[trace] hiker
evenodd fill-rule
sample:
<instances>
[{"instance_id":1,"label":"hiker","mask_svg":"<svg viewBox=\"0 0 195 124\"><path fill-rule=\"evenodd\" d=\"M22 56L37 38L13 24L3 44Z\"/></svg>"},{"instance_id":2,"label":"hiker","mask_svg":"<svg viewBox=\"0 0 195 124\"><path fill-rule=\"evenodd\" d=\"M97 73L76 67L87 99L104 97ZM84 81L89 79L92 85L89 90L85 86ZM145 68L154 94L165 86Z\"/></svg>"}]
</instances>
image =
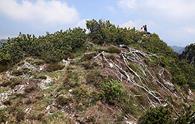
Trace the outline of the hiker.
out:
<instances>
[{"instance_id":1,"label":"hiker","mask_svg":"<svg viewBox=\"0 0 195 124\"><path fill-rule=\"evenodd\" d=\"M144 25L143 28L144 32L148 32L147 29L147 25Z\"/></svg>"},{"instance_id":2,"label":"hiker","mask_svg":"<svg viewBox=\"0 0 195 124\"><path fill-rule=\"evenodd\" d=\"M144 36L151 36L151 34L152 33L148 32L147 27L147 25L143 25L141 28L141 32L144 32Z\"/></svg>"},{"instance_id":3,"label":"hiker","mask_svg":"<svg viewBox=\"0 0 195 124\"><path fill-rule=\"evenodd\" d=\"M147 32L147 25L143 25L141 28L141 32Z\"/></svg>"},{"instance_id":4,"label":"hiker","mask_svg":"<svg viewBox=\"0 0 195 124\"><path fill-rule=\"evenodd\" d=\"M140 31L143 32L144 32L144 26L142 26Z\"/></svg>"}]
</instances>

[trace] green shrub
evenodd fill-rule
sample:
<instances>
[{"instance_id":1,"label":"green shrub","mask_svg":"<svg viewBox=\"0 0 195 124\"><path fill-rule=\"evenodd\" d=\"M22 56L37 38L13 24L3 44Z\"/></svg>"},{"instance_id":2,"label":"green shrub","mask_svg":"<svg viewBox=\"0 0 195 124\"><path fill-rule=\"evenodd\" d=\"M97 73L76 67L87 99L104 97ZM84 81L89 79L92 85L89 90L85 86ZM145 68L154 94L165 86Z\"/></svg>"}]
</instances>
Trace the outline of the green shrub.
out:
<instances>
[{"instance_id":1,"label":"green shrub","mask_svg":"<svg viewBox=\"0 0 195 124\"><path fill-rule=\"evenodd\" d=\"M0 83L0 93L2 93L8 90L8 88L2 87L1 88L2 85Z\"/></svg>"},{"instance_id":2,"label":"green shrub","mask_svg":"<svg viewBox=\"0 0 195 124\"><path fill-rule=\"evenodd\" d=\"M173 80L175 82L179 85L182 85L187 84L187 80L185 76L181 74L179 75L174 75Z\"/></svg>"},{"instance_id":3,"label":"green shrub","mask_svg":"<svg viewBox=\"0 0 195 124\"><path fill-rule=\"evenodd\" d=\"M193 124L195 121L195 111L194 113L193 108L189 107L190 108L186 108L185 112L180 115L175 122L175 124Z\"/></svg>"},{"instance_id":4,"label":"green shrub","mask_svg":"<svg viewBox=\"0 0 195 124\"><path fill-rule=\"evenodd\" d=\"M139 118L138 124L173 124L173 119L172 121L171 112L167 109L169 108L162 107L158 107L156 108L152 108L146 112L143 116Z\"/></svg>"},{"instance_id":5,"label":"green shrub","mask_svg":"<svg viewBox=\"0 0 195 124\"><path fill-rule=\"evenodd\" d=\"M65 76L64 83L64 87L70 89L70 88L74 88L80 86L80 81L78 80L80 80L78 72L73 71L69 70L67 73L67 76Z\"/></svg>"},{"instance_id":6,"label":"green shrub","mask_svg":"<svg viewBox=\"0 0 195 124\"><path fill-rule=\"evenodd\" d=\"M100 100L99 94L95 91L90 91L90 89L84 85L81 85L81 86L74 89L72 93L74 96L75 101L76 99L77 105L76 107L78 110L82 110L81 111L90 106L95 104L96 102L96 101Z\"/></svg>"},{"instance_id":7,"label":"green shrub","mask_svg":"<svg viewBox=\"0 0 195 124\"><path fill-rule=\"evenodd\" d=\"M15 112L16 121L19 122L25 119L25 112L21 109L16 109Z\"/></svg>"},{"instance_id":8,"label":"green shrub","mask_svg":"<svg viewBox=\"0 0 195 124\"><path fill-rule=\"evenodd\" d=\"M103 101L107 102L109 104L114 104L120 101L125 92L124 91L123 86L122 88L121 82L120 82L116 80L109 80L111 81L106 81L101 83L100 86L101 91L102 89L102 97Z\"/></svg>"},{"instance_id":9,"label":"green shrub","mask_svg":"<svg viewBox=\"0 0 195 124\"><path fill-rule=\"evenodd\" d=\"M17 37L13 38L9 38L6 43L4 43L0 49L0 65L10 65L12 66L23 59L27 56L33 56L33 57L45 60L47 62L58 62L62 60L64 58L71 53L72 54L76 52L78 50L83 49L87 36L84 29L78 28L73 28L75 29L70 29L63 32L64 31L59 31L52 34L47 33L47 35L38 37L38 38L32 35L26 34L28 35L22 34L21 34ZM42 64L42 62L35 62L37 65ZM1 67L0 68L2 71Z\"/></svg>"},{"instance_id":10,"label":"green shrub","mask_svg":"<svg viewBox=\"0 0 195 124\"><path fill-rule=\"evenodd\" d=\"M90 97L90 92L86 90L88 89L85 89L85 88L81 86L82 87L77 87L77 88L73 90L73 93L76 98L77 101L80 102L82 101L80 100L84 100Z\"/></svg>"},{"instance_id":11,"label":"green shrub","mask_svg":"<svg viewBox=\"0 0 195 124\"><path fill-rule=\"evenodd\" d=\"M4 83L7 84L5 85L12 87L10 88L14 88L17 84L18 85L22 83L22 79L18 78L12 78Z\"/></svg>"},{"instance_id":12,"label":"green shrub","mask_svg":"<svg viewBox=\"0 0 195 124\"><path fill-rule=\"evenodd\" d=\"M195 81L193 81L189 83L190 88L194 90L195 88Z\"/></svg>"},{"instance_id":13,"label":"green shrub","mask_svg":"<svg viewBox=\"0 0 195 124\"><path fill-rule=\"evenodd\" d=\"M9 117L8 112L4 109L0 109L0 123L6 123L6 121L7 121Z\"/></svg>"},{"instance_id":14,"label":"green shrub","mask_svg":"<svg viewBox=\"0 0 195 124\"><path fill-rule=\"evenodd\" d=\"M191 44L185 47L185 49L181 55L180 54L181 58L186 59L187 59L188 63L190 63L194 65L195 67L195 58L194 60L195 56L195 44L191 43L193 44Z\"/></svg>"}]
</instances>

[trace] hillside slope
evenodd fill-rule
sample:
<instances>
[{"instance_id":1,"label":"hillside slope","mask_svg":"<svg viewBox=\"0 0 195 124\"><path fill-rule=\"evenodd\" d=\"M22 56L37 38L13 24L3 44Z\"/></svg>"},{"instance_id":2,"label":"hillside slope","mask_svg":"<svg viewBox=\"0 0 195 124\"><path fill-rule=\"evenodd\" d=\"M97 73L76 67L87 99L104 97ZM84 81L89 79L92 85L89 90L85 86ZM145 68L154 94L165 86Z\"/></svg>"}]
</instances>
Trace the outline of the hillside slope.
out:
<instances>
[{"instance_id":1,"label":"hillside slope","mask_svg":"<svg viewBox=\"0 0 195 124\"><path fill-rule=\"evenodd\" d=\"M179 60L178 56L155 34L149 34L146 32L140 32L134 29L121 28L114 25L109 22L91 20L87 22L87 27L90 32L86 34L84 29L78 28L58 32L39 37L21 34L18 37L10 39L4 44L0 50L0 122L3 123L60 123L64 124L69 123L98 123L102 124L107 123L138 123L142 124L149 123L174 123L178 124L194 122L194 107L195 97L193 87L189 87L193 84L195 68L184 60Z\"/></svg>"},{"instance_id":2,"label":"hillside slope","mask_svg":"<svg viewBox=\"0 0 195 124\"><path fill-rule=\"evenodd\" d=\"M47 64L42 60L27 58L0 75L1 88L0 99L1 109L3 108L5 114L10 116L6 116L9 123L20 121L27 123L27 122L66 123L64 122L74 123L78 122L83 123L93 122L94 123L114 123L118 122L121 123L127 121L136 122L142 113L151 107L168 106L173 109L173 114L175 117L183 111L182 108L183 104L189 103L194 101L194 96L191 94L189 89L185 92L178 88L178 87L171 83L171 75L168 70L161 66L153 64L154 60L159 58L154 54L148 54L132 48L124 46L121 48L112 46L104 47L105 50L100 52L92 51L90 53L86 53L81 57L65 60L57 64Z\"/></svg>"}]
</instances>

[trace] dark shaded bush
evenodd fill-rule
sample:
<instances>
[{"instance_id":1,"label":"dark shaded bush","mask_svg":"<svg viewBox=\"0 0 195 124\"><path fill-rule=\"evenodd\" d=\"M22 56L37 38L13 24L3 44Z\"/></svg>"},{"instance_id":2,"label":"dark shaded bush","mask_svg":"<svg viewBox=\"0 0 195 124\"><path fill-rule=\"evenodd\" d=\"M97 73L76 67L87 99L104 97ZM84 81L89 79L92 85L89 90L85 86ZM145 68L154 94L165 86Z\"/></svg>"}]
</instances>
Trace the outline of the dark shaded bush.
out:
<instances>
[{"instance_id":1,"label":"dark shaded bush","mask_svg":"<svg viewBox=\"0 0 195 124\"><path fill-rule=\"evenodd\" d=\"M191 44L187 46L186 46L184 51L183 52L180 56L182 59L187 59L189 63L193 64L195 67L195 44Z\"/></svg>"},{"instance_id":2,"label":"dark shaded bush","mask_svg":"<svg viewBox=\"0 0 195 124\"><path fill-rule=\"evenodd\" d=\"M20 108L15 108L14 113L16 121L19 122L23 121L25 118L25 112Z\"/></svg>"},{"instance_id":3,"label":"dark shaded bush","mask_svg":"<svg viewBox=\"0 0 195 124\"><path fill-rule=\"evenodd\" d=\"M7 70L7 65L3 64L0 64L0 72L2 72L6 70Z\"/></svg>"},{"instance_id":4,"label":"dark shaded bush","mask_svg":"<svg viewBox=\"0 0 195 124\"><path fill-rule=\"evenodd\" d=\"M96 52L92 52L90 53L85 53L83 57L82 56L81 61L89 61L90 60L98 54Z\"/></svg>"},{"instance_id":5,"label":"dark shaded bush","mask_svg":"<svg viewBox=\"0 0 195 124\"><path fill-rule=\"evenodd\" d=\"M62 95L58 96L56 99L56 103L61 106L69 105L67 104L73 101L72 100L72 99L66 96Z\"/></svg>"},{"instance_id":6,"label":"dark shaded bush","mask_svg":"<svg viewBox=\"0 0 195 124\"><path fill-rule=\"evenodd\" d=\"M29 62L33 65L41 65L45 63L45 61L39 59L35 59Z\"/></svg>"},{"instance_id":7,"label":"dark shaded bush","mask_svg":"<svg viewBox=\"0 0 195 124\"><path fill-rule=\"evenodd\" d=\"M24 69L16 70L18 69L13 70L11 74L15 76L19 76L25 74L31 74L30 69L26 68L22 68Z\"/></svg>"},{"instance_id":8,"label":"dark shaded bush","mask_svg":"<svg viewBox=\"0 0 195 124\"><path fill-rule=\"evenodd\" d=\"M65 66L61 64L55 63L57 64L48 64L45 70L46 71L51 72L59 70L62 70Z\"/></svg>"},{"instance_id":9,"label":"dark shaded bush","mask_svg":"<svg viewBox=\"0 0 195 124\"><path fill-rule=\"evenodd\" d=\"M36 90L37 89L37 85L33 84L29 85L24 89L26 90L23 90L27 93L29 93Z\"/></svg>"},{"instance_id":10,"label":"dark shaded bush","mask_svg":"<svg viewBox=\"0 0 195 124\"><path fill-rule=\"evenodd\" d=\"M172 124L174 123L172 119L170 110L168 108L162 107L158 107L156 108L152 108L146 112L143 116L139 118L138 124Z\"/></svg>"},{"instance_id":11,"label":"dark shaded bush","mask_svg":"<svg viewBox=\"0 0 195 124\"><path fill-rule=\"evenodd\" d=\"M186 108L186 109L184 113L181 114L183 115L180 115L180 118L179 116L175 122L175 124L193 124L195 121L195 112L191 109L193 108L190 107Z\"/></svg>"},{"instance_id":12,"label":"dark shaded bush","mask_svg":"<svg viewBox=\"0 0 195 124\"><path fill-rule=\"evenodd\" d=\"M11 78L11 79L3 83L7 85L5 86L8 86L12 88L13 88L17 85L21 84L22 83L22 79L18 78Z\"/></svg>"},{"instance_id":13,"label":"dark shaded bush","mask_svg":"<svg viewBox=\"0 0 195 124\"><path fill-rule=\"evenodd\" d=\"M118 53L118 55L121 51L118 47L114 46L111 46L107 48L106 51L106 52L113 53Z\"/></svg>"}]
</instances>

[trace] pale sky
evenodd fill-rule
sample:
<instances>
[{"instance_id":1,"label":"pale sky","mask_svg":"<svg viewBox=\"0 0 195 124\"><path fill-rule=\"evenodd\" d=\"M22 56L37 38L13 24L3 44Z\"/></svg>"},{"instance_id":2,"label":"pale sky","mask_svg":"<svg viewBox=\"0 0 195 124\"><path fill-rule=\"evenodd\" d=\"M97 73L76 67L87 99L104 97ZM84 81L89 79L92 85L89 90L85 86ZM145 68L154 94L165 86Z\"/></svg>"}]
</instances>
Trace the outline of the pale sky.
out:
<instances>
[{"instance_id":1,"label":"pale sky","mask_svg":"<svg viewBox=\"0 0 195 124\"><path fill-rule=\"evenodd\" d=\"M0 39L4 38L17 36L19 32L39 35L43 35L47 32L54 32L62 29L65 30L72 27L77 27L79 26L85 28L85 20L94 19L98 19L109 20L113 23L117 25L131 27L136 27L138 30L142 25L147 24L150 32L158 33L162 40L166 41L169 45L184 46L190 43L195 42L195 0L0 0Z\"/></svg>"}]
</instances>

